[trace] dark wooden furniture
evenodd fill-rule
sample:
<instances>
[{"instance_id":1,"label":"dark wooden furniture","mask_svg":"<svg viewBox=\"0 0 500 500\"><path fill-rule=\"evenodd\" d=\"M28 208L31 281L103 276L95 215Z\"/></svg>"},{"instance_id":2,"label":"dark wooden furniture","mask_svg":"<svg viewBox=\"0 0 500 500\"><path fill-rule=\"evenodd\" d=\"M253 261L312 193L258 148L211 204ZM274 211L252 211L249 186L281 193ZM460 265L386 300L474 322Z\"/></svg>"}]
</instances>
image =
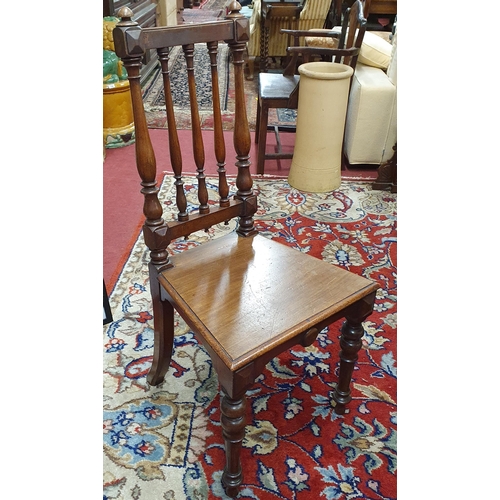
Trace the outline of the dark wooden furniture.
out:
<instances>
[{"instance_id":1,"label":"dark wooden furniture","mask_svg":"<svg viewBox=\"0 0 500 500\"><path fill-rule=\"evenodd\" d=\"M298 89L300 78L297 72L297 62L299 54L306 60L313 55L332 58L337 63L347 64L355 69L365 30L366 20L363 16L361 0L356 0L346 13L343 20L342 28L340 33L332 31L328 32L315 30L282 30L282 32L292 35L294 40L293 45L287 49L292 58L283 73L259 73L259 82L255 140L258 145L257 150L257 174L264 174L265 159L290 159L294 154L281 151L279 135L280 131L295 131L295 127L289 128L268 125L269 108L280 108L297 109L298 103ZM339 39L338 48L310 47L299 45L299 39L304 36L313 37L330 37ZM277 151L272 153L266 152L268 130L274 130L277 143Z\"/></svg>"},{"instance_id":2,"label":"dark wooden furniture","mask_svg":"<svg viewBox=\"0 0 500 500\"><path fill-rule=\"evenodd\" d=\"M103 16L118 16L119 9L125 6L134 9L135 14L134 19L139 25L145 28L156 27L156 9L157 5L154 0L103 0ZM145 51L143 58L143 66L141 74L141 82L145 81L157 66L158 62L156 51Z\"/></svg>"},{"instance_id":3,"label":"dark wooden furniture","mask_svg":"<svg viewBox=\"0 0 500 500\"><path fill-rule=\"evenodd\" d=\"M261 11L260 20L261 24L260 37L260 72L267 72L268 68L268 58L269 34L272 22L277 19L288 19L288 29L294 29L298 28L298 22L302 8L302 0L262 0L261 5Z\"/></svg>"},{"instance_id":4,"label":"dark wooden furniture","mask_svg":"<svg viewBox=\"0 0 500 500\"><path fill-rule=\"evenodd\" d=\"M364 14L367 19L369 14L375 16L384 15L392 16L397 15L397 0L372 0L366 2ZM330 23L326 27L330 28L336 24L339 25L341 21L342 13L353 4L353 0L332 0L332 4L330 9L329 16Z\"/></svg>"},{"instance_id":5,"label":"dark wooden furniture","mask_svg":"<svg viewBox=\"0 0 500 500\"><path fill-rule=\"evenodd\" d=\"M396 15L397 13L397 0L372 0L370 11L371 14L375 14Z\"/></svg>"},{"instance_id":6,"label":"dark wooden furniture","mask_svg":"<svg viewBox=\"0 0 500 500\"><path fill-rule=\"evenodd\" d=\"M372 311L378 284L374 282L262 236L254 225L253 217L258 205L249 168L250 134L245 105L243 70L245 49L249 34L249 22L239 12L240 5L233 1L224 20L194 25L142 29L131 19L133 14L127 7L120 10L121 21L114 30L115 48L128 70L132 96L136 136L136 159L144 197L144 239L150 250L150 280L154 320L154 348L153 361L147 380L153 387L163 382L171 361L174 333L174 308L181 315L205 346L212 359L223 395L221 402L221 423L227 457L222 479L227 494L234 498L242 481L240 454L245 429L246 393L269 361L295 344L310 345L324 327L341 318L346 318L341 330L339 379L332 398L336 413L342 414L351 399L350 382L363 334L362 323ZM174 220L170 213L164 218L156 183L156 160L146 122L139 79L143 53L150 49L157 49L164 80L170 160L175 179L177 212ZM219 202L215 205L209 204L204 169L204 148L199 122L193 56L195 43L206 43L211 60L214 120L215 153L219 175ZM225 169L225 148L220 109L217 67L217 48L219 39L228 43L232 54L235 88L234 145L238 172L234 197L229 195ZM169 72L169 49L181 43L186 60L193 127L192 132L193 146L183 155L176 130ZM237 230L182 253L170 255L168 249L170 241L237 217ZM182 157L196 164L199 191L197 212L193 213L188 208L183 186Z\"/></svg>"},{"instance_id":7,"label":"dark wooden furniture","mask_svg":"<svg viewBox=\"0 0 500 500\"><path fill-rule=\"evenodd\" d=\"M397 0L373 0L370 9L370 15L367 19L367 30L372 31L385 31L390 33L393 32L397 14Z\"/></svg>"},{"instance_id":8,"label":"dark wooden furniture","mask_svg":"<svg viewBox=\"0 0 500 500\"><path fill-rule=\"evenodd\" d=\"M381 164L378 169L378 174L377 178L373 184L372 183L372 188L378 190L389 190L394 193L397 193L397 144L393 147L394 153L391 159Z\"/></svg>"},{"instance_id":9,"label":"dark wooden furniture","mask_svg":"<svg viewBox=\"0 0 500 500\"><path fill-rule=\"evenodd\" d=\"M397 14L397 0L371 0L369 3L369 9L365 9L365 16L367 19L367 24L366 31L392 31L395 18ZM341 5L341 9L344 10L352 4L353 0L334 0ZM384 20L384 22L379 22L379 19Z\"/></svg>"}]
</instances>

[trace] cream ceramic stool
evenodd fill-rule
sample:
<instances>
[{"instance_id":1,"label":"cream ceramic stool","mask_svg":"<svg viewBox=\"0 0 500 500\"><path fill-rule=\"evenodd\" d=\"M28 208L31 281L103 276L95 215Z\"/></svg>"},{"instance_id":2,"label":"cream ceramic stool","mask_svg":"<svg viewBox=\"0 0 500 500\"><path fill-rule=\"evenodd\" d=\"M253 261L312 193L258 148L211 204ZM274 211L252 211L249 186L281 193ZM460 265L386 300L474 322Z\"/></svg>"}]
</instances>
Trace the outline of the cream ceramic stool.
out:
<instances>
[{"instance_id":1,"label":"cream ceramic stool","mask_svg":"<svg viewBox=\"0 0 500 500\"><path fill-rule=\"evenodd\" d=\"M290 186L302 191L319 193L335 190L341 185L341 167L343 139L349 92L350 82L353 71L352 67L343 64L330 62L312 62L299 65L300 80L295 144L293 157L288 179Z\"/></svg>"}]
</instances>

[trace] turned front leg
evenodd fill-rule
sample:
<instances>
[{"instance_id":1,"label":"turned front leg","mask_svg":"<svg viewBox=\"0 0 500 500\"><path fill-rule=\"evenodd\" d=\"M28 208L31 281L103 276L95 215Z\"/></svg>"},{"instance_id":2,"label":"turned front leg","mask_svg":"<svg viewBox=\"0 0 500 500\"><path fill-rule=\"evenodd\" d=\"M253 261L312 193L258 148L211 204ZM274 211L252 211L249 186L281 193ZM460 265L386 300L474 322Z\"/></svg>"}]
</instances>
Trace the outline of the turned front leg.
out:
<instances>
[{"instance_id":1,"label":"turned front leg","mask_svg":"<svg viewBox=\"0 0 500 500\"><path fill-rule=\"evenodd\" d=\"M336 414L344 414L346 405L352 400L350 385L355 364L358 358L358 353L361 347L364 333L362 322L372 313L376 295L376 290L352 305L346 313L346 320L342 326L341 331L340 348L341 346L340 358L339 381L333 393L333 399L336 403L334 410Z\"/></svg>"},{"instance_id":2,"label":"turned front leg","mask_svg":"<svg viewBox=\"0 0 500 500\"><path fill-rule=\"evenodd\" d=\"M241 449L245 431L245 416L246 402L245 395L239 399L232 399L223 390L224 394L221 401L221 422L225 444L226 463L222 477L222 483L226 493L229 497L234 498L237 496L239 487L242 482L242 470L240 456Z\"/></svg>"},{"instance_id":3,"label":"turned front leg","mask_svg":"<svg viewBox=\"0 0 500 500\"><path fill-rule=\"evenodd\" d=\"M344 414L346 405L351 401L351 393L350 384L355 364L358 358L358 353L362 344L361 340L364 334L364 330L361 322L355 322L347 319L344 323L341 329L340 352L340 361L339 380L333 394L333 398L336 403L334 410L338 414Z\"/></svg>"}]
</instances>

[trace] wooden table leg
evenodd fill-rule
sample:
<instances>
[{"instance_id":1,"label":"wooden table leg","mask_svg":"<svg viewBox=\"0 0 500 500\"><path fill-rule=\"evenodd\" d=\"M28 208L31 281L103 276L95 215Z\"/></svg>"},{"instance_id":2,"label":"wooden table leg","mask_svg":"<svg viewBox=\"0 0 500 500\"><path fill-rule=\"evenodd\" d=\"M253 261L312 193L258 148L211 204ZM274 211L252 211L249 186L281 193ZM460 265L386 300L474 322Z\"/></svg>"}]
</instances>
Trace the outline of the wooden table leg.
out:
<instances>
[{"instance_id":1,"label":"wooden table leg","mask_svg":"<svg viewBox=\"0 0 500 500\"><path fill-rule=\"evenodd\" d=\"M358 353L362 345L362 338L364 334L364 329L361 322L370 315L373 309L376 293L374 292L354 305L352 310L346 316L346 320L341 328L340 353L340 361L339 380L332 396L336 404L334 410L338 414L344 414L346 409L346 405L352 400L350 386L355 364L358 358Z\"/></svg>"}]
</instances>

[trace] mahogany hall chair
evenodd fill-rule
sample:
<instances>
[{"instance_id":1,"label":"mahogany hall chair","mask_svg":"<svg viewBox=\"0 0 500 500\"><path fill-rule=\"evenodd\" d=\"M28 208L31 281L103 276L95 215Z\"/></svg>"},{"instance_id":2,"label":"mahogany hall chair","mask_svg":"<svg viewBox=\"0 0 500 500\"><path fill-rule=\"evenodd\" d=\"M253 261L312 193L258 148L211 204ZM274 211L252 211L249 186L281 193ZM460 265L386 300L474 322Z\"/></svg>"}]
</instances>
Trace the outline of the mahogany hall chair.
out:
<instances>
[{"instance_id":1,"label":"mahogany hall chair","mask_svg":"<svg viewBox=\"0 0 500 500\"><path fill-rule=\"evenodd\" d=\"M350 382L364 330L362 324L372 311L378 284L261 235L254 224L253 216L259 203L252 187L249 156L251 141L246 111L243 81L245 45L248 39L248 20L239 14L240 4L234 0L225 19L207 23L142 29L132 20L133 12L125 6L117 13L121 20L114 29L115 50L127 69L130 82L136 137L136 160L144 197L144 239L150 250L149 269L154 321L154 349L152 365L147 378L150 385L156 386L164 381L171 359L174 335L174 309L181 315L205 347L211 357L222 392L221 405L221 426L225 445L226 463L221 479L228 496L235 497L242 480L240 453L245 430L246 393L269 361L295 344L310 345L324 327L341 318L345 318L341 331L339 380L334 392L335 412L342 414L351 399ZM164 218L156 183L156 161L145 117L140 84L141 61L145 51L157 48L164 80L170 159L176 185L176 221L169 216ZM193 56L196 43L206 43L211 58L215 145L219 176L219 200L216 206L209 206L204 169L204 149L197 106ZM221 123L217 66L217 46L221 39L230 46L235 86L234 144L238 171L236 180L237 192L229 197L225 171L225 146ZM181 151L174 119L173 99L170 93L169 52L174 45L182 45L187 64L188 85L191 102L193 151ZM167 247L173 240L227 221L232 218L238 219L235 231L183 252L171 255ZM196 213L188 212L182 177L182 156L196 163L200 203Z\"/></svg>"},{"instance_id":2,"label":"mahogany hall chair","mask_svg":"<svg viewBox=\"0 0 500 500\"><path fill-rule=\"evenodd\" d=\"M278 108L297 109L299 92L298 57L301 53L304 62L308 61L311 56L327 57L335 62L349 65L355 69L366 27L366 20L363 16L363 6L360 0L356 0L350 8L346 10L340 32L336 30L280 30L285 34L291 35L295 43L287 49L290 56L290 60L283 73L259 73L259 80L255 140L257 144L257 174L264 174L265 160L274 159L289 159L293 158L293 153L282 151L279 131L295 132L295 126L268 126L269 114L269 109ZM299 45L300 37L314 38L314 37L338 39L338 43L336 48ZM274 130L277 144L277 151L272 153L266 152L268 130Z\"/></svg>"}]
</instances>

